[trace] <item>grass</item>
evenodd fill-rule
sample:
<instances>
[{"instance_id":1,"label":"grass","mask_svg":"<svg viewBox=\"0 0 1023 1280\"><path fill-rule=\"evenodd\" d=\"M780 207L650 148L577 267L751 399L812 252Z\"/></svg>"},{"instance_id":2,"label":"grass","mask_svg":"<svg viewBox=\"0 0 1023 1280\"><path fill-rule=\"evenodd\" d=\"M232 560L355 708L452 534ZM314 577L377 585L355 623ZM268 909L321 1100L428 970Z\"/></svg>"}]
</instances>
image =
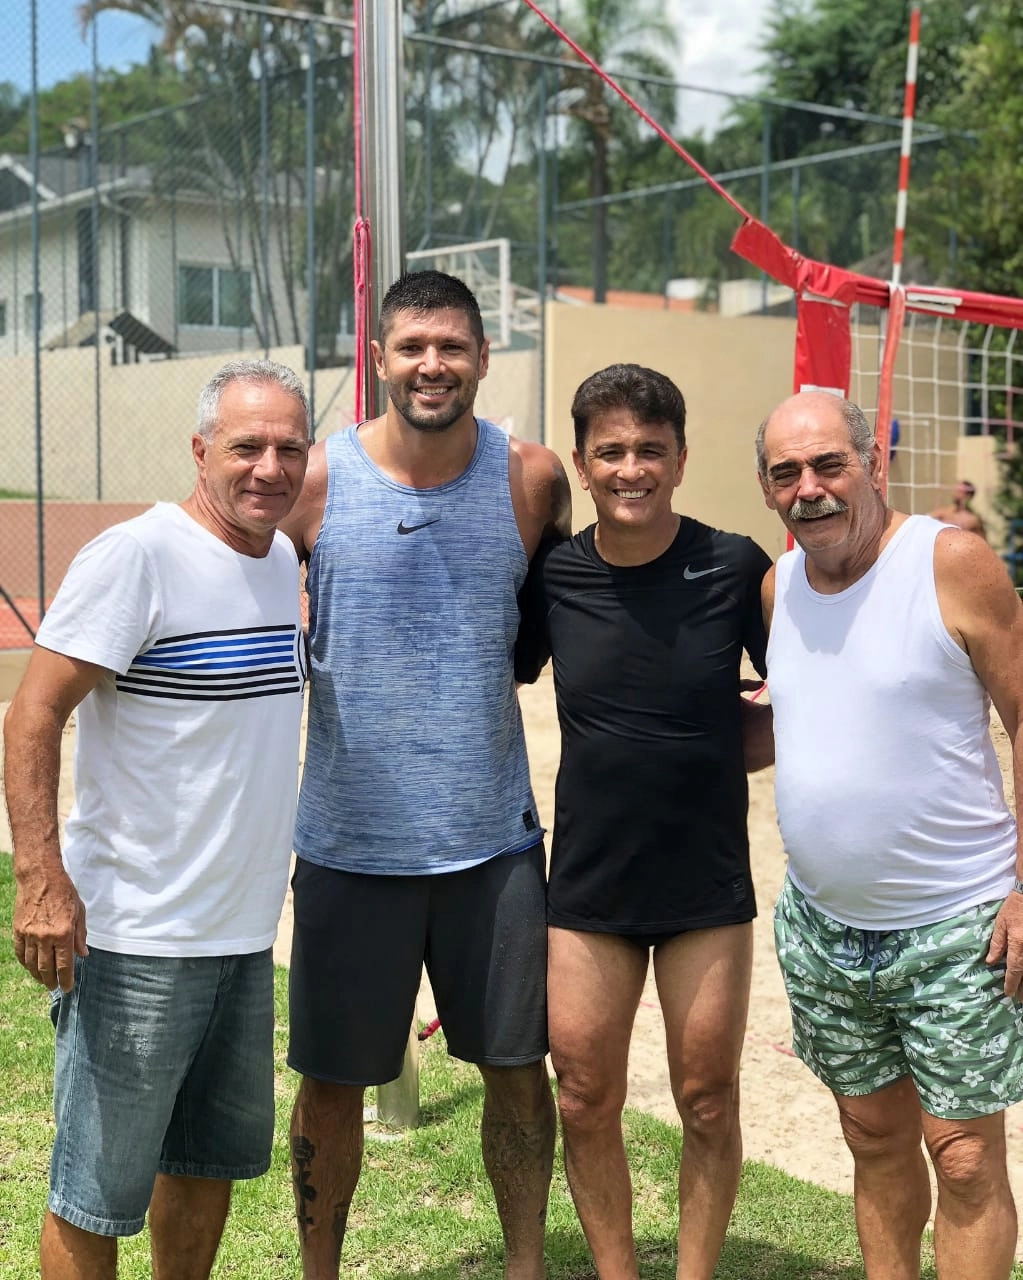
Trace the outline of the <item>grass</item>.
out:
<instances>
[{"instance_id":1,"label":"grass","mask_svg":"<svg viewBox=\"0 0 1023 1280\"><path fill-rule=\"evenodd\" d=\"M422 1125L413 1132L370 1142L345 1245L345 1274L371 1280L465 1280L501 1280L501 1235L482 1164L478 1134L482 1095L476 1071L447 1057L441 1032L421 1048ZM0 1274L7 1280L27 1280L38 1275L37 1238L45 1203L48 1161L53 1129L51 1108L52 1038L47 996L16 963L8 941L0 945L0 1069L4 1098L0 1114ZM770 1167L747 1161L733 1218L718 1271L719 1280L863 1280L850 1199L798 1181ZM287 1156L287 1123L296 1080L283 1064L286 1044L286 973L278 969L276 1034L278 1117L272 1168L265 1178L239 1184L213 1276L265 1280L292 1280L300 1275ZM634 1181L636 1237L641 1273L650 1280L673 1280L680 1130L642 1113L628 1111L626 1130ZM548 1221L548 1274L552 1280L593 1280L593 1270L566 1187L558 1155ZM146 1233L122 1242L120 1276L128 1280L150 1276ZM7 938L14 904L10 860L0 856L0 923ZM929 1258L922 1276L935 1276Z\"/></svg>"}]
</instances>

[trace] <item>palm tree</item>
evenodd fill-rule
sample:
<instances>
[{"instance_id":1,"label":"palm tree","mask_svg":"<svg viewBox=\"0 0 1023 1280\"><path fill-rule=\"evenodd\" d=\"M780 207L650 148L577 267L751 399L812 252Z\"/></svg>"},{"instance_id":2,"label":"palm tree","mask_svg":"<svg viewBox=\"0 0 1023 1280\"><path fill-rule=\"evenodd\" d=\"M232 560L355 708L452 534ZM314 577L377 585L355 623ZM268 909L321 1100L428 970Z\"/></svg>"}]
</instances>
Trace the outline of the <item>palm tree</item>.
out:
<instances>
[{"instance_id":1,"label":"palm tree","mask_svg":"<svg viewBox=\"0 0 1023 1280\"><path fill-rule=\"evenodd\" d=\"M664 15L658 0L575 0L566 17L565 27L579 45L601 66L627 82L623 86L669 130L675 122L675 91L671 86L628 82L629 73L671 79L673 68L668 58L678 54L678 33ZM588 69L566 73L562 83L565 89L576 88L580 92L561 95L562 111L581 123L588 136L590 149L589 184L590 196L597 201L608 193L611 152L615 143L636 137L636 119L597 75ZM598 202L592 206L591 221L592 278L595 302L605 302L607 289L608 233L607 205Z\"/></svg>"}]
</instances>

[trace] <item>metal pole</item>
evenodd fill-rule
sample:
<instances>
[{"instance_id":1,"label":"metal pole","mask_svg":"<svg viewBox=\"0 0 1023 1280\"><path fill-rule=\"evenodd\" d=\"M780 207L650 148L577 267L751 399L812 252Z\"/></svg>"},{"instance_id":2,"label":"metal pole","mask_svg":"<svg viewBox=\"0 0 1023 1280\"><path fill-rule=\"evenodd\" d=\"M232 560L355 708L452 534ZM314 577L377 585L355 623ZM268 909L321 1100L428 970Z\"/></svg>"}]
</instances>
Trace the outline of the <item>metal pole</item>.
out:
<instances>
[{"instance_id":1,"label":"metal pole","mask_svg":"<svg viewBox=\"0 0 1023 1280\"><path fill-rule=\"evenodd\" d=\"M426 48L425 61L424 138L425 191L424 228L420 248L426 248L433 244L433 127L432 96L433 74L433 43L428 43ZM432 34L433 15L436 0L428 0L426 16L426 35Z\"/></svg>"},{"instance_id":2,"label":"metal pole","mask_svg":"<svg viewBox=\"0 0 1023 1280\"><path fill-rule=\"evenodd\" d=\"M306 109L306 203L308 317L307 324L307 366L309 373L310 434L315 438L315 382L317 355L316 220L315 120L316 58L316 31L312 21L307 24Z\"/></svg>"},{"instance_id":3,"label":"metal pole","mask_svg":"<svg viewBox=\"0 0 1023 1280\"><path fill-rule=\"evenodd\" d=\"M102 500L103 488L101 367L101 333L99 303L100 295L100 214L98 159L99 137L98 76L98 0L91 0L90 22L91 26L90 137L89 153L90 175L92 190L91 215L92 301L94 320L94 390L96 501Z\"/></svg>"},{"instance_id":4,"label":"metal pole","mask_svg":"<svg viewBox=\"0 0 1023 1280\"><path fill-rule=\"evenodd\" d=\"M31 200L32 236L32 275L34 331L33 348L36 508L37 573L39 620L43 618L45 611L45 570L44 537L42 402L41 352L39 314L40 273L39 179L38 59L38 23L37 0L31 0L31 17L30 163L33 177ZM18 318L15 313L13 320L16 333Z\"/></svg>"},{"instance_id":5,"label":"metal pole","mask_svg":"<svg viewBox=\"0 0 1023 1280\"><path fill-rule=\"evenodd\" d=\"M371 268L369 307L371 338L376 336L376 309L387 288L403 272L405 261L404 220L404 72L400 0L358 0L362 37L359 73L361 78L363 111L363 188L366 193L366 211L372 231L373 257ZM367 402L378 415L386 408L386 393L377 383L372 368L366 368Z\"/></svg>"},{"instance_id":6,"label":"metal pole","mask_svg":"<svg viewBox=\"0 0 1023 1280\"><path fill-rule=\"evenodd\" d=\"M560 199L559 146L559 116L555 111L551 153L551 164L549 182L550 226L547 234L549 238L548 278L553 286L553 293L556 298L559 275L558 207ZM557 65L554 74L554 96L559 95L562 85L562 77L561 66ZM561 26L561 7L560 0L555 0L554 15L557 24ZM545 241L545 253L547 248Z\"/></svg>"},{"instance_id":7,"label":"metal pole","mask_svg":"<svg viewBox=\"0 0 1023 1280\"><path fill-rule=\"evenodd\" d=\"M366 198L366 213L371 227L373 252L369 285L370 338L376 335L376 309L387 288L405 268L404 222L404 80L401 0L357 0L360 35L360 79L364 144L362 148L362 183ZM416 1128L419 1117L419 1083L417 1027L414 1015L399 1079L377 1088L377 1117L395 1127ZM366 392L365 403L378 415L384 412L387 397L368 360L362 373Z\"/></svg>"},{"instance_id":8,"label":"metal pole","mask_svg":"<svg viewBox=\"0 0 1023 1280\"><path fill-rule=\"evenodd\" d=\"M901 140L891 285L896 286L900 283L903 262L906 219L915 108L921 14L920 3L912 5L910 16L910 26L904 94L903 124Z\"/></svg>"},{"instance_id":9,"label":"metal pole","mask_svg":"<svg viewBox=\"0 0 1023 1280\"><path fill-rule=\"evenodd\" d=\"M800 225L801 181L801 167L794 167L792 171L791 184L792 206L792 248L799 250Z\"/></svg>"},{"instance_id":10,"label":"metal pole","mask_svg":"<svg viewBox=\"0 0 1023 1280\"><path fill-rule=\"evenodd\" d=\"M770 108L765 105L763 113L762 136L762 153L760 203L760 219L765 225L769 225L770 205L771 120ZM761 272L761 313L766 314L768 301L769 278L766 273Z\"/></svg>"},{"instance_id":11,"label":"metal pole","mask_svg":"<svg viewBox=\"0 0 1023 1280\"><path fill-rule=\"evenodd\" d=\"M268 356L270 343L269 318L270 285L269 280L269 206L268 202L269 168L269 104L265 50L265 30L266 20L260 15L259 22L259 46L260 86L259 90L260 130L261 219L260 240L260 249L262 260L261 312L264 342L264 358Z\"/></svg>"},{"instance_id":12,"label":"metal pole","mask_svg":"<svg viewBox=\"0 0 1023 1280\"><path fill-rule=\"evenodd\" d=\"M548 208L546 134L548 103L547 84L548 80L547 67L541 67L538 128L538 219L537 242L538 263L537 274L538 309L538 363L539 439L542 444L546 442L546 312L547 290L547 222Z\"/></svg>"}]
</instances>

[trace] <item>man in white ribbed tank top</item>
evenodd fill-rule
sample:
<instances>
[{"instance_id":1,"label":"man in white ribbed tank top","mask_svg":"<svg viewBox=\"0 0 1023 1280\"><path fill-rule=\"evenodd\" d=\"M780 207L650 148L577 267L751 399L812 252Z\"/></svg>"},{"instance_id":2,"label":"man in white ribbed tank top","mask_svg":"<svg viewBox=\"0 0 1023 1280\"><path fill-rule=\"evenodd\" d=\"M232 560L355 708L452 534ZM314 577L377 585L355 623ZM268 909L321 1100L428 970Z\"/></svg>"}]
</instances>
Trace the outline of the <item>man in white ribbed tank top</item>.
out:
<instances>
[{"instance_id":1,"label":"man in white ribbed tank top","mask_svg":"<svg viewBox=\"0 0 1023 1280\"><path fill-rule=\"evenodd\" d=\"M1023 797L1023 735L1016 737L1023 697L1023 610L1001 562L981 537L925 517L888 510L879 483L881 456L861 409L826 392L807 392L785 400L762 425L757 438L758 469L765 498L798 543L766 577L762 596L770 632L767 660L777 753L776 802L789 866L775 918L776 942L792 1010L794 1048L835 1094L845 1138L854 1159L857 1226L868 1280L914 1280L920 1274L920 1242L931 1209L923 1139L939 1186L933 1239L940 1280L1004 1280L1011 1272L1016 1239L1016 1213L1006 1171L1004 1110L1023 1097L1023 864L1016 823L1006 806L988 724L992 701L1012 741L1016 797Z\"/></svg>"}]
</instances>

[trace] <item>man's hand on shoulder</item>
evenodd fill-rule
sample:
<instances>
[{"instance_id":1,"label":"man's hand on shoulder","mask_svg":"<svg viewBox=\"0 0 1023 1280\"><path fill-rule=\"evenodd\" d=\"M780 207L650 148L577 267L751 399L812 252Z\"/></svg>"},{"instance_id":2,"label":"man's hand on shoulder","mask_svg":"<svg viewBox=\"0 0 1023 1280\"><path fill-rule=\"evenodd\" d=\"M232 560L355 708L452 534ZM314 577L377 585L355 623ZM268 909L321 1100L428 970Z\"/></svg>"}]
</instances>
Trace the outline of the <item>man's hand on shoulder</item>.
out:
<instances>
[{"instance_id":1,"label":"man's hand on shoulder","mask_svg":"<svg viewBox=\"0 0 1023 1280\"><path fill-rule=\"evenodd\" d=\"M327 463L325 442L320 442L310 447L307 468L301 493L287 517L280 523L279 528L293 542L300 562L307 563L319 532L324 513L327 493Z\"/></svg>"},{"instance_id":2,"label":"man's hand on shoulder","mask_svg":"<svg viewBox=\"0 0 1023 1280\"><path fill-rule=\"evenodd\" d=\"M1004 960L1006 967L1004 993L1011 998L1018 997L1023 979L1023 895L1013 890L1007 897L995 920L992 938L986 961L990 965Z\"/></svg>"},{"instance_id":3,"label":"man's hand on shoulder","mask_svg":"<svg viewBox=\"0 0 1023 1280\"><path fill-rule=\"evenodd\" d=\"M512 500L526 552L531 560L541 542L562 540L571 536L571 489L567 475L559 457L553 450L537 443L518 440L513 437L510 442L510 476Z\"/></svg>"}]
</instances>

